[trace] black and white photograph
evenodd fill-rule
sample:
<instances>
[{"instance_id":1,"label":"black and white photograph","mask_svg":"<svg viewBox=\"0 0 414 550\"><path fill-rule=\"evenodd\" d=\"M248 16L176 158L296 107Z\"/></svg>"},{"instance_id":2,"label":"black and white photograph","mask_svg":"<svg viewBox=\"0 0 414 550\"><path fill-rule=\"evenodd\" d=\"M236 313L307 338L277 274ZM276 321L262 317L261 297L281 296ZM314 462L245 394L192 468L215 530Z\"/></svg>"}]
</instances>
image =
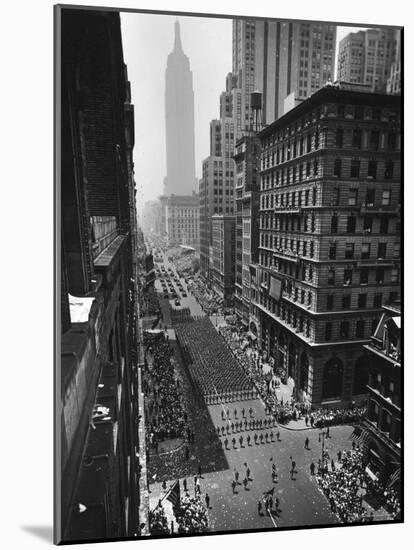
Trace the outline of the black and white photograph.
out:
<instances>
[{"instance_id":1,"label":"black and white photograph","mask_svg":"<svg viewBox=\"0 0 414 550\"><path fill-rule=\"evenodd\" d=\"M334 527L395 524L404 522L403 461L403 171L404 18L399 26L303 18L293 5L290 19L255 15L253 4L248 16L208 14L208 4L193 6L197 13L175 10L173 1L169 12L61 4L54 7L55 179L55 463L54 542L58 544L166 538L273 531L271 544L278 544L278 531Z\"/></svg>"}]
</instances>

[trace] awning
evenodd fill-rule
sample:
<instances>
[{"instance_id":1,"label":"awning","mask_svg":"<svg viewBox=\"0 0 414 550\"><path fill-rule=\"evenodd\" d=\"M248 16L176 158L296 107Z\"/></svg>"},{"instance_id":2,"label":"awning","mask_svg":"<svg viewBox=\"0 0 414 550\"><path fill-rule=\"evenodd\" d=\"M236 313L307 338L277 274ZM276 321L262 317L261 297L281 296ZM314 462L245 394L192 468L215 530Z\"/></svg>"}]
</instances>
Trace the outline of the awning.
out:
<instances>
[{"instance_id":1,"label":"awning","mask_svg":"<svg viewBox=\"0 0 414 550\"><path fill-rule=\"evenodd\" d=\"M365 470L366 472L372 480L377 481L378 479L376 475L372 472L368 466L366 466Z\"/></svg>"},{"instance_id":2,"label":"awning","mask_svg":"<svg viewBox=\"0 0 414 550\"><path fill-rule=\"evenodd\" d=\"M392 321L394 321L394 322L399 329L401 329L401 317L399 316L395 317L392 317Z\"/></svg>"}]
</instances>

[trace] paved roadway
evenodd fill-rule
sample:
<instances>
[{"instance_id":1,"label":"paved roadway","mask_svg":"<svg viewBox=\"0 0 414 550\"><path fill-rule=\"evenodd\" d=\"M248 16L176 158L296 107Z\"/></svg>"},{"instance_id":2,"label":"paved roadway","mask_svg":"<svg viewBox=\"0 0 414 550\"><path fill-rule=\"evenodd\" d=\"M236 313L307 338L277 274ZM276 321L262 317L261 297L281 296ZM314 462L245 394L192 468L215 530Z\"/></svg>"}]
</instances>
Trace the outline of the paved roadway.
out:
<instances>
[{"instance_id":1,"label":"paved roadway","mask_svg":"<svg viewBox=\"0 0 414 550\"><path fill-rule=\"evenodd\" d=\"M210 497L209 521L211 530L217 532L242 529L274 529L280 527L332 524L337 522L335 515L331 511L328 501L321 492L315 479L310 476L309 466L313 460L316 466L321 455L321 444L318 440L318 430L295 431L279 427L281 441L254 445L254 434L270 433L270 429L258 430L234 434L238 444L234 450L231 443L232 435L226 436L229 440L229 449L218 449L212 445L211 434L215 427L225 425L221 418L222 405L209 405L202 413L198 410L197 415L207 415L198 431L188 464L177 464L170 469L178 475L168 474L167 490L178 477L182 489L183 475L187 476L187 485L192 493L194 486L193 476L196 474L199 462L206 466L201 482L202 498L208 493ZM331 437L326 443L326 447L331 453L331 457L336 458L337 451L351 448L349 437L353 430L350 426L331 427ZM259 515L257 505L264 492L274 488L274 493L280 500L280 509L278 513ZM233 412L236 406L240 418L242 406L247 410L252 406L255 419L266 418L263 405L260 399L223 405L230 410L230 422L234 421ZM231 484L236 470L240 473L240 483L245 476L245 463L250 467L252 480L248 482L247 491L242 484L238 485L234 495ZM195 299L191 295L181 299L182 307L190 307L193 316L203 314ZM161 483L151 483L151 500L154 505L165 493ZM251 436L253 442L247 447L246 440L241 448L238 440L241 434L245 441L248 432ZM290 475L291 457L296 463L297 472L292 480ZM273 483L271 473L274 462L278 472L278 483ZM310 440L310 450L304 450L304 442L307 435ZM170 267L169 261L165 259L165 267ZM274 436L279 428L272 428ZM182 279L183 286L187 291L187 286ZM203 433L203 425L209 428ZM169 503L163 501L168 509Z\"/></svg>"},{"instance_id":2,"label":"paved roadway","mask_svg":"<svg viewBox=\"0 0 414 550\"><path fill-rule=\"evenodd\" d=\"M321 455L321 444L318 440L318 429L295 431L280 427L280 442L254 444L254 435L271 431L264 429L234 434L237 441L236 449L232 448L231 440L233 435L226 436L229 440L229 448L216 452L224 453L225 459L218 462L225 467L213 469L203 474L201 481L202 499L208 493L210 497L209 521L211 530L217 532L230 530L261 529L298 526L332 524L338 521L331 511L327 500L321 492L315 479L310 475L309 466L313 460L316 465ZM351 448L349 437L353 429L349 426L331 427L331 437L326 443L326 448L335 460L337 451ZM280 512L271 516L263 513L259 516L257 505L264 493L274 487L274 496L280 498ZM266 416L260 399L223 405L231 411L230 422L234 420L233 411L236 406L240 419L242 406L247 410L252 406L255 420ZM242 484L238 485L234 495L231 484L236 470L240 473L239 484L244 480L246 469L245 463L250 467L252 479L245 490ZM215 427L225 425L221 416L221 405L210 405L207 410ZM161 484L154 484L151 488L155 501L163 495ZM191 493L194 487L193 477L198 469L194 462L190 476L186 478ZM273 484L271 473L273 463L277 464L278 482ZM290 479L291 458L295 460L297 473ZM310 440L310 450L304 450L304 442L307 435ZM245 439L249 432L253 441L247 446ZM238 442L240 435L244 436L243 447ZM181 488L184 477L179 477ZM276 437L277 428L272 431Z\"/></svg>"}]
</instances>

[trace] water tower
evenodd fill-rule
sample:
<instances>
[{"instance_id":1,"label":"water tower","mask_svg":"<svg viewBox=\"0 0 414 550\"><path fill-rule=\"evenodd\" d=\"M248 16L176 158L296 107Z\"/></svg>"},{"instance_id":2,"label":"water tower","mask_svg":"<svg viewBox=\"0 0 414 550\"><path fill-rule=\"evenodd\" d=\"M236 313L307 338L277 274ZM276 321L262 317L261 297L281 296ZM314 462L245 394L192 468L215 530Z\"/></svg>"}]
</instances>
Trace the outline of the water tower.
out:
<instances>
[{"instance_id":1,"label":"water tower","mask_svg":"<svg viewBox=\"0 0 414 550\"><path fill-rule=\"evenodd\" d=\"M251 102L251 107L253 114L253 130L256 134L261 129L262 125L262 94L259 90L255 90L250 94Z\"/></svg>"}]
</instances>

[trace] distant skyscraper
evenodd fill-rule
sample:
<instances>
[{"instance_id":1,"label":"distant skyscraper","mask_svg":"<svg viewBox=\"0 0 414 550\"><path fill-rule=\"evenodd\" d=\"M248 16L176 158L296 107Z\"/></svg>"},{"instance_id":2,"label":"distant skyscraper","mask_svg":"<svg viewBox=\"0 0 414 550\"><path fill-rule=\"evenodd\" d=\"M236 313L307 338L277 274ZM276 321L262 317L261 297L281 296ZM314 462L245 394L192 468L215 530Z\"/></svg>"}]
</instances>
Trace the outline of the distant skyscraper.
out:
<instances>
[{"instance_id":1,"label":"distant skyscraper","mask_svg":"<svg viewBox=\"0 0 414 550\"><path fill-rule=\"evenodd\" d=\"M194 99L192 79L192 74L188 57L184 54L181 43L179 22L175 21L175 36L174 49L168 56L165 81L165 110L166 132L167 173L164 183L164 195L176 194L181 195L191 195L196 188L195 169L194 134Z\"/></svg>"},{"instance_id":2,"label":"distant skyscraper","mask_svg":"<svg viewBox=\"0 0 414 550\"><path fill-rule=\"evenodd\" d=\"M339 45L338 68L338 80L343 81L370 85L372 91L385 92L388 78L390 77L391 67L396 58L396 49L400 31L393 29L371 29L355 33L350 33L342 39Z\"/></svg>"},{"instance_id":3,"label":"distant skyscraper","mask_svg":"<svg viewBox=\"0 0 414 550\"><path fill-rule=\"evenodd\" d=\"M233 74L236 79L236 86L241 92L241 122L236 122L237 138L242 137L238 129L242 130L250 124L252 113L250 107L250 93L257 89L261 92L263 100L262 117L264 123L269 124L284 114L284 100L293 93L297 101L304 100L326 84L328 80L333 80L334 74L336 36L336 26L329 24L297 23L282 21L248 21L240 19L233 21Z\"/></svg>"}]
</instances>

